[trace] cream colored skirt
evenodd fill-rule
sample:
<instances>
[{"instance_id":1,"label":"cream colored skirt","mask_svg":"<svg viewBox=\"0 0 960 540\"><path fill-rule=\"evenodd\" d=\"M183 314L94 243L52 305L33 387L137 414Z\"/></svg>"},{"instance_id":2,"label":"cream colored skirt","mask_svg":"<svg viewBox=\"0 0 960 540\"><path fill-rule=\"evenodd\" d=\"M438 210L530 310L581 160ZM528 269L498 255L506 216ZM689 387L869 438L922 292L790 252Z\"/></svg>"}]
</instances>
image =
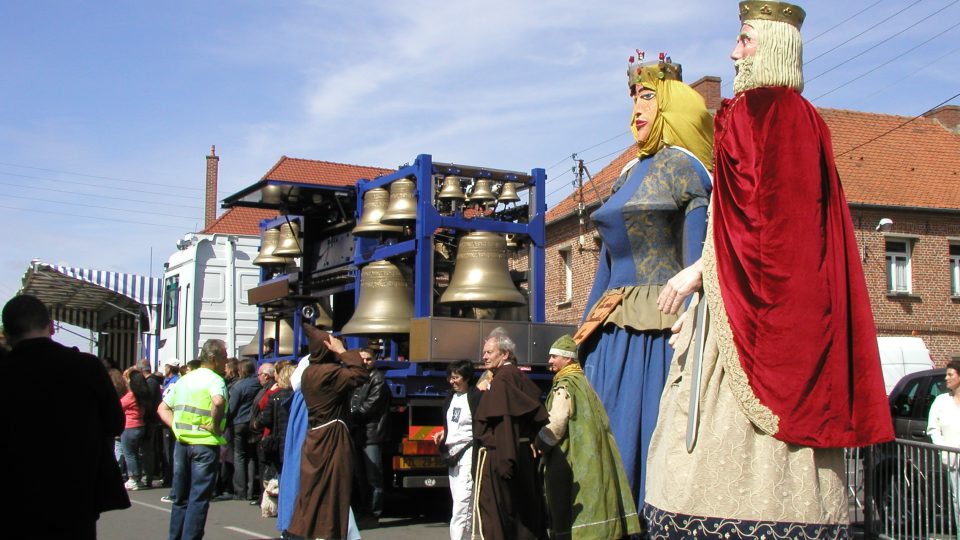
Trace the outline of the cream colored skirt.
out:
<instances>
[{"instance_id":1,"label":"cream colored skirt","mask_svg":"<svg viewBox=\"0 0 960 540\"><path fill-rule=\"evenodd\" d=\"M719 291L712 240L712 231L708 231L704 255L704 286L710 308L703 350L699 424L694 449L688 453L686 446L687 419L691 389L691 366L687 354L692 348L695 299L689 308L660 404L659 419L649 449L645 516L653 538L845 538L848 516L843 449L816 449L784 443L768 434L776 431L777 418L752 395L734 346Z\"/></svg>"}]
</instances>

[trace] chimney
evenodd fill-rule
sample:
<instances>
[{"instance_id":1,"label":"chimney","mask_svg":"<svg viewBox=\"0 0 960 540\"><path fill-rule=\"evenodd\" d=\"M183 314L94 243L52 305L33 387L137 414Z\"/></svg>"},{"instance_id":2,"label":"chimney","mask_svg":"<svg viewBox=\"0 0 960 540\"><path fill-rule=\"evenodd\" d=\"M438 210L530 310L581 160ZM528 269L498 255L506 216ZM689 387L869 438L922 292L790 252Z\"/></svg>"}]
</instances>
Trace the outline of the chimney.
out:
<instances>
[{"instance_id":1,"label":"chimney","mask_svg":"<svg viewBox=\"0 0 960 540\"><path fill-rule=\"evenodd\" d=\"M215 153L215 145L212 145L210 155L206 156L207 163L206 169L204 229L208 228L213 224L216 219L217 199L218 166L219 158Z\"/></svg>"},{"instance_id":2,"label":"chimney","mask_svg":"<svg viewBox=\"0 0 960 540\"><path fill-rule=\"evenodd\" d=\"M689 86L701 94L704 98L706 106L711 114L715 114L719 108L722 100L721 91L721 81L720 77L714 76L704 76Z\"/></svg>"},{"instance_id":3,"label":"chimney","mask_svg":"<svg viewBox=\"0 0 960 540\"><path fill-rule=\"evenodd\" d=\"M960 106L954 105L945 105L922 114L924 117L932 119L953 133L960 134Z\"/></svg>"}]
</instances>

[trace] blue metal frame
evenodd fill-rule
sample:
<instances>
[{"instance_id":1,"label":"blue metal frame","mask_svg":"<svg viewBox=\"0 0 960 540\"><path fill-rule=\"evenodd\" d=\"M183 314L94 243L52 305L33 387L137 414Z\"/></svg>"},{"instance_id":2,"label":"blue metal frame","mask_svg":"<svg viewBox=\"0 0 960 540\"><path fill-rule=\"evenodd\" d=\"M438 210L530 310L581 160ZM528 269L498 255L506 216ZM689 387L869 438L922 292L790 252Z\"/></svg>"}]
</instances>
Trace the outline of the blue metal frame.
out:
<instances>
[{"instance_id":1,"label":"blue metal frame","mask_svg":"<svg viewBox=\"0 0 960 540\"><path fill-rule=\"evenodd\" d=\"M416 183L417 213L414 238L396 243L379 243L375 238L356 239L354 263L357 267L379 260L413 253L415 263L414 318L432 317L433 297L433 234L440 227L460 230L523 234L530 238L529 268L531 315L531 322L545 323L545 217L546 209L545 194L546 172L541 168L531 169L531 179L526 185L530 191L528 224L499 221L483 217L468 219L461 216L442 216L434 206L434 164L430 154L417 155L413 165L407 165L388 175L371 180L361 179L357 180L357 219L362 215L364 194L369 190L387 186L397 179L413 177ZM360 272L356 273L355 302L359 302L360 286ZM478 168L480 177L492 177L491 172ZM518 176L508 172L503 177L509 180L519 180ZM438 171L456 174L456 170Z\"/></svg>"}]
</instances>

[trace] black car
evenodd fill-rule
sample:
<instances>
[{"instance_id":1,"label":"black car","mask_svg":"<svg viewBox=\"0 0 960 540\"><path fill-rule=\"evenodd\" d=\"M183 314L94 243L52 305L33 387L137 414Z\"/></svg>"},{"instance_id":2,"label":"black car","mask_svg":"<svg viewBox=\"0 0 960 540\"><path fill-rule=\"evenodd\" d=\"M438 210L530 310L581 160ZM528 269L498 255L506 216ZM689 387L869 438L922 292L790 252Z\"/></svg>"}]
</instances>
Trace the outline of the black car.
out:
<instances>
[{"instance_id":1,"label":"black car","mask_svg":"<svg viewBox=\"0 0 960 540\"><path fill-rule=\"evenodd\" d=\"M928 416L932 403L937 396L947 391L945 381L945 369L932 369L908 374L896 384L889 396L889 403L897 441L875 446L873 450L873 476L878 516L885 530L898 536L913 537L935 532L952 533L956 530L950 504L952 500L946 469L942 466L940 452L935 447L926 447L932 442L926 433Z\"/></svg>"},{"instance_id":2,"label":"black car","mask_svg":"<svg viewBox=\"0 0 960 540\"><path fill-rule=\"evenodd\" d=\"M945 369L935 369L911 373L905 376L897 383L891 391L889 398L889 402L896 438L913 441L931 443L930 437L926 435L927 420L930 408L935 398L939 395L947 391L945 380Z\"/></svg>"}]
</instances>

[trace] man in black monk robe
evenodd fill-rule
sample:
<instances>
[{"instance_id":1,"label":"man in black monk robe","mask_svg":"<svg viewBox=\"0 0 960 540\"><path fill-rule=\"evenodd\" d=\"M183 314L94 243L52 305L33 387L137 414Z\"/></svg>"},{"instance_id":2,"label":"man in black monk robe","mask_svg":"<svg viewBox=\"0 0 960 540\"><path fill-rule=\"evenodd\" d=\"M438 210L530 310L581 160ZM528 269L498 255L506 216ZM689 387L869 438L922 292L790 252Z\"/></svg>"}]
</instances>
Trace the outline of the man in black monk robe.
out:
<instances>
[{"instance_id":1,"label":"man in black monk robe","mask_svg":"<svg viewBox=\"0 0 960 540\"><path fill-rule=\"evenodd\" d=\"M515 366L515 343L503 333L495 333L484 342L483 354L484 368L494 373L489 389L483 394L474 417L474 433L481 446L478 457L475 488L474 529L482 540L522 540L543 538L541 499L536 478L535 454L531 444L542 426L547 423L548 416L540 400L540 389Z\"/></svg>"}]
</instances>

